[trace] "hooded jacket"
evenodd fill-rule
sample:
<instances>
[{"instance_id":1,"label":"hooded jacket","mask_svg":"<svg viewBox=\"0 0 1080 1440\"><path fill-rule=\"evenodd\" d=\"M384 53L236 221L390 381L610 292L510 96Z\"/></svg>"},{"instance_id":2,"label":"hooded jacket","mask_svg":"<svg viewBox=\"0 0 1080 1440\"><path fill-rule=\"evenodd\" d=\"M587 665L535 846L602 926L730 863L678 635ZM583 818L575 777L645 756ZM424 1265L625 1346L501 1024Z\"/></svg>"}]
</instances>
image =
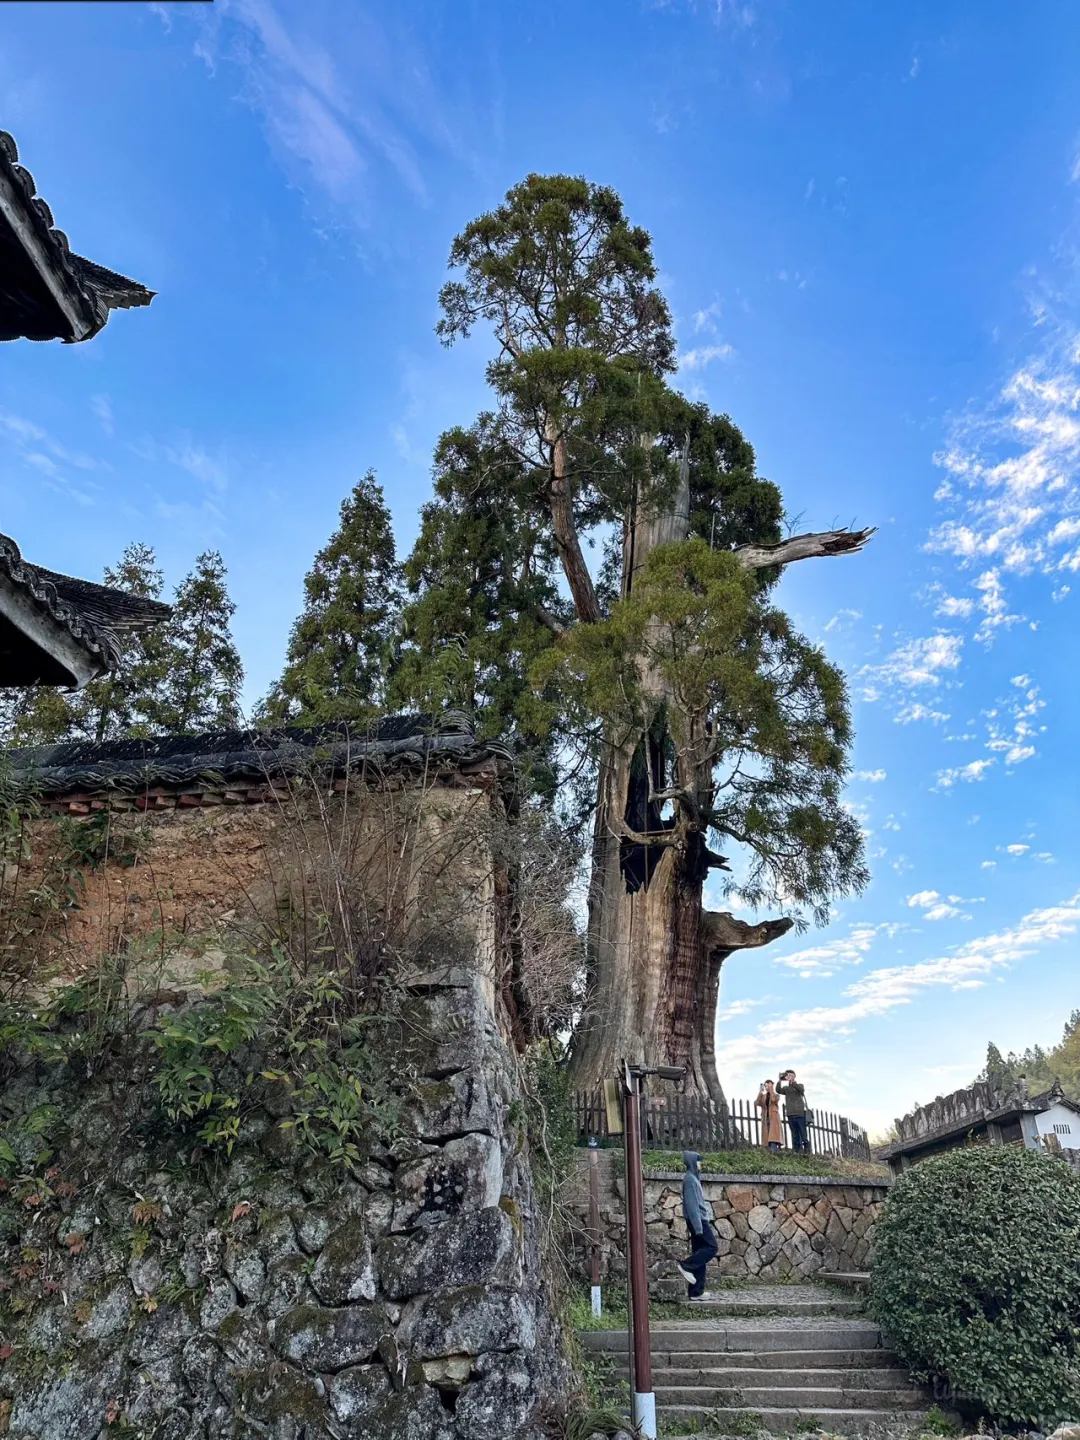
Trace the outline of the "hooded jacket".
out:
<instances>
[{"instance_id":1,"label":"hooded jacket","mask_svg":"<svg viewBox=\"0 0 1080 1440\"><path fill-rule=\"evenodd\" d=\"M694 1234L703 1234L707 1219L706 1204L698 1172L701 1161L701 1154L688 1150L683 1152L683 1159L686 1169L682 1184L682 1205L685 1221Z\"/></svg>"}]
</instances>

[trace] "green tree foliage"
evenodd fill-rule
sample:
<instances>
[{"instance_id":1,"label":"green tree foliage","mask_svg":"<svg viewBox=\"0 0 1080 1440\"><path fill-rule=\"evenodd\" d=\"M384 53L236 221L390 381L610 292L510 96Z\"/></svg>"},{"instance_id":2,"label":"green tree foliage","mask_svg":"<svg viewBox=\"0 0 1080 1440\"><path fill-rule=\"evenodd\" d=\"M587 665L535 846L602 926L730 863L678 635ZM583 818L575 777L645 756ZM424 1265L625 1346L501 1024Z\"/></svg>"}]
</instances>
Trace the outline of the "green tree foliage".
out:
<instances>
[{"instance_id":1,"label":"green tree foliage","mask_svg":"<svg viewBox=\"0 0 1080 1440\"><path fill-rule=\"evenodd\" d=\"M1017 1146L958 1149L924 1161L904 1174L893 1188L875 1235L875 1258L871 1276L871 1304L875 1316L919 1379L945 1381L954 1404L1005 1425L1049 1431L1058 1422L1080 1412L1080 1178L1066 1163Z\"/></svg>"},{"instance_id":2,"label":"green tree foliage","mask_svg":"<svg viewBox=\"0 0 1080 1440\"><path fill-rule=\"evenodd\" d=\"M439 297L443 313L436 330L447 345L468 334L479 321L490 325L500 349L486 372L497 402L495 422L499 438L530 474L546 513L579 620L599 619L595 590L583 557L581 535L590 525L620 520L636 478L664 459L662 448L642 444L643 436L655 433L667 394L660 377L674 368L674 344L666 302L653 284L656 274L648 233L628 223L616 192L575 177L531 175L508 192L503 205L472 222L453 242L450 261L463 275L445 285Z\"/></svg>"},{"instance_id":3,"label":"green tree foliage","mask_svg":"<svg viewBox=\"0 0 1080 1440\"><path fill-rule=\"evenodd\" d=\"M284 671L262 706L262 716L271 723L311 724L347 718L363 719L383 708L401 600L401 585L389 512L380 486L369 471L341 504L339 526L317 556L305 580L305 608L292 628Z\"/></svg>"},{"instance_id":4,"label":"green tree foliage","mask_svg":"<svg viewBox=\"0 0 1080 1440\"><path fill-rule=\"evenodd\" d=\"M154 626L121 638L121 659L117 667L107 675L89 685L75 697L79 731L91 740L102 741L124 735L138 736L149 733L155 699L166 677L168 662L165 626ZM153 549L145 544L133 543L127 546L118 565L104 571L104 584L144 598L161 599L163 577Z\"/></svg>"},{"instance_id":5,"label":"green tree foliage","mask_svg":"<svg viewBox=\"0 0 1080 1440\"><path fill-rule=\"evenodd\" d=\"M554 630L571 621L571 613L557 586L558 559L532 479L516 455L500 440L494 417L484 416L472 429L449 431L441 438L435 454L435 498L422 508L420 534L403 568L407 594L402 627L403 645L391 689L392 701L434 713L447 706L473 713L480 733L515 744L535 786L551 794L560 728L556 719L536 706L528 675L533 662L554 644Z\"/></svg>"},{"instance_id":6,"label":"green tree foliage","mask_svg":"<svg viewBox=\"0 0 1080 1440\"><path fill-rule=\"evenodd\" d=\"M844 677L767 602L755 579L730 552L712 550L703 538L694 539L653 549L632 593L614 604L608 620L574 629L539 668L556 672L568 703L584 715L601 713L619 730L632 734L648 721L652 692L660 687L668 698L667 722L687 775L707 777L705 793L684 789L674 798L694 816L699 831L711 830L743 847L748 863L727 885L754 907L786 901L809 905L821 921L831 894L866 880L859 826L840 801L851 732Z\"/></svg>"},{"instance_id":7,"label":"green tree foliage","mask_svg":"<svg viewBox=\"0 0 1080 1440\"><path fill-rule=\"evenodd\" d=\"M239 696L244 670L229 627L235 608L226 588L227 572L220 553L207 550L197 557L195 567L175 591L172 616L162 632L162 677L146 706L150 730L157 733L182 734L235 727L240 721Z\"/></svg>"}]
</instances>

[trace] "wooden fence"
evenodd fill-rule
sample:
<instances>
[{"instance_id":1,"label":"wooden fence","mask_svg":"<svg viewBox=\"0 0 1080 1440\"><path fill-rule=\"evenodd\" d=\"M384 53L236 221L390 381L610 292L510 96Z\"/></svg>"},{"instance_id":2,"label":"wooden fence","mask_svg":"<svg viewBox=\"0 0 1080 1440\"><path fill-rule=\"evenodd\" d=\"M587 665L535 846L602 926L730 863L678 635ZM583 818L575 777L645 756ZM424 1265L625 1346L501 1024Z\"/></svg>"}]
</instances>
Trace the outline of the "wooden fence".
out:
<instances>
[{"instance_id":1,"label":"wooden fence","mask_svg":"<svg viewBox=\"0 0 1080 1440\"><path fill-rule=\"evenodd\" d=\"M734 1100L716 1105L676 1094L646 1098L642 1107L642 1148L657 1150L728 1150L761 1145L761 1112L752 1101ZM814 1123L809 1127L808 1137L811 1153L860 1160L871 1160L869 1140L865 1130L846 1117L814 1107ZM578 1137L583 1142L593 1135L600 1141L608 1137L603 1091L575 1092L572 1101ZM784 1124L784 1148L790 1148L790 1131Z\"/></svg>"}]
</instances>

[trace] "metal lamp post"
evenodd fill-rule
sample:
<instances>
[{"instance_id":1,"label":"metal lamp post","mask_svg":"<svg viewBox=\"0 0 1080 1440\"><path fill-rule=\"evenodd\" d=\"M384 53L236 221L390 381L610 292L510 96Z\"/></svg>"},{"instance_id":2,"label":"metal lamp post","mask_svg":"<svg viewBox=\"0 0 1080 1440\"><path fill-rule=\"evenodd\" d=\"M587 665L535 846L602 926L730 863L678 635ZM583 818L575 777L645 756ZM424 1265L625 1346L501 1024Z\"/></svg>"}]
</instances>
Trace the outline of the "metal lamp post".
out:
<instances>
[{"instance_id":1,"label":"metal lamp post","mask_svg":"<svg viewBox=\"0 0 1080 1440\"><path fill-rule=\"evenodd\" d=\"M626 1174L627 1258L632 1345L632 1418L641 1436L653 1440L657 1436L655 1399L652 1377L647 1265L642 1176L641 1117L642 1082L649 1074L672 1080L681 1080L685 1072L682 1067L648 1067L624 1062L624 1147Z\"/></svg>"}]
</instances>

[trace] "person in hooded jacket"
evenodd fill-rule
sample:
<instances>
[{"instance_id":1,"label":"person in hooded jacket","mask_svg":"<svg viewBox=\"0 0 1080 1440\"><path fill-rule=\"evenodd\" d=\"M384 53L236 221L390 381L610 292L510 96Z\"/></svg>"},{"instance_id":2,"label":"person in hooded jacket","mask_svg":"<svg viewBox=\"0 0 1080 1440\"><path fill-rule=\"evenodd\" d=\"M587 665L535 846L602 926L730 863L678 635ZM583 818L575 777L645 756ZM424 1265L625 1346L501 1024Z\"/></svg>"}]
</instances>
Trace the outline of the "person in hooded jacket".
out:
<instances>
[{"instance_id":1,"label":"person in hooded jacket","mask_svg":"<svg viewBox=\"0 0 1080 1440\"><path fill-rule=\"evenodd\" d=\"M691 1254L676 1267L688 1286L688 1298L694 1301L703 1297L707 1264L716 1256L719 1247L711 1222L711 1211L705 1199L699 1175L702 1156L694 1151L683 1151L683 1159L686 1171L682 1186L682 1205L684 1218L691 1240Z\"/></svg>"}]
</instances>

